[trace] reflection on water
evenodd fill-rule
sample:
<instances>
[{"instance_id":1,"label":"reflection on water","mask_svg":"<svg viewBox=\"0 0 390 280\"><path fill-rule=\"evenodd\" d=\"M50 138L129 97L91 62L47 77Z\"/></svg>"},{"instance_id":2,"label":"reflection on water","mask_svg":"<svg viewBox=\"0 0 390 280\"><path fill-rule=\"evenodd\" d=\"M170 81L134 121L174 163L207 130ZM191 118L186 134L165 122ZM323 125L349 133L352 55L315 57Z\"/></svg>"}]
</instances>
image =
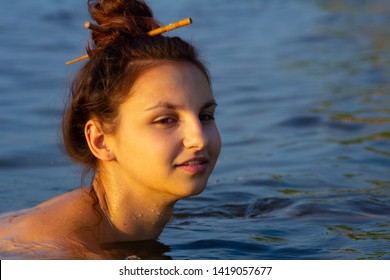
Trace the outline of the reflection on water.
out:
<instances>
[{"instance_id":1,"label":"reflection on water","mask_svg":"<svg viewBox=\"0 0 390 280\"><path fill-rule=\"evenodd\" d=\"M107 244L103 247L109 255L114 259L122 260L126 259L130 260L132 259L155 260L168 260L172 258L166 255L166 253L170 252L170 248L164 244L157 241L149 240L151 241L129 242L123 242L112 244Z\"/></svg>"},{"instance_id":2,"label":"reflection on water","mask_svg":"<svg viewBox=\"0 0 390 280\"><path fill-rule=\"evenodd\" d=\"M207 191L201 195L181 202L176 206L174 218L163 233L158 243L118 244L110 249L114 258L239 259L390 259L389 239L390 189L390 2L385 0L245 1L199 0L184 0L171 6L156 0L149 0L159 20L167 23L188 15L195 19L192 27L176 32L200 46L212 72L214 91L219 104L217 118L223 140L223 151ZM64 67L64 62L83 53L87 34L81 26L85 19L84 6L75 0L58 3L47 0L39 0L24 5L5 3L10 14L0 18L1 41L0 54L0 128L0 209L7 210L28 207L79 184L79 171L66 160L58 146L58 126L61 115L67 78L75 68ZM8 27L15 25L15 18L30 22L33 28L18 24L11 33ZM35 7L34 14L27 12Z\"/></svg>"}]
</instances>

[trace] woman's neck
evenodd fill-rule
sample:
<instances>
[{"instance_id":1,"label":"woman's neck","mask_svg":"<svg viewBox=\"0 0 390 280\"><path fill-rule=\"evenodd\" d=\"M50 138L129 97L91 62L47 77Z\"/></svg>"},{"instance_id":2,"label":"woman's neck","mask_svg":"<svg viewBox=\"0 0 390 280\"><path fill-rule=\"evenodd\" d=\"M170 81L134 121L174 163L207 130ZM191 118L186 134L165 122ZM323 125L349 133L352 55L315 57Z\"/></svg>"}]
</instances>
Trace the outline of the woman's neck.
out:
<instances>
[{"instance_id":1,"label":"woman's neck","mask_svg":"<svg viewBox=\"0 0 390 280\"><path fill-rule=\"evenodd\" d=\"M166 225L169 221L171 217L175 201L164 199L160 197L155 197L151 194L140 192L130 186L118 185L124 183L117 180L113 180L108 176L101 176L98 173L93 182L93 186L99 205L97 209L100 213L102 220L99 226L99 243L123 242L134 241L157 239ZM134 190L132 191L122 191L124 190Z\"/></svg>"}]
</instances>

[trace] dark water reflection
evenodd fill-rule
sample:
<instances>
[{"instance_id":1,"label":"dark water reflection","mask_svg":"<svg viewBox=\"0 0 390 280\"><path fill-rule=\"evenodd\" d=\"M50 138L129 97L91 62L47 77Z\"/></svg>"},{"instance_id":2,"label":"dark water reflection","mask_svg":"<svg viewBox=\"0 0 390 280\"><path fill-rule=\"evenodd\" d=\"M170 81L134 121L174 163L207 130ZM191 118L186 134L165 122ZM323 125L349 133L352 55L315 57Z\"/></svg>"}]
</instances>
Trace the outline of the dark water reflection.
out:
<instances>
[{"instance_id":1,"label":"dark water reflection","mask_svg":"<svg viewBox=\"0 0 390 280\"><path fill-rule=\"evenodd\" d=\"M202 259L390 259L390 2L385 0L267 1L184 0L172 5L155 0L149 1L162 23L188 16L193 17L195 25L176 32L200 46L210 66L215 94L219 103L217 118L224 144L220 160L206 192L201 195L178 203L173 220L162 234L159 245L139 244L138 255L145 258ZM31 206L40 201L79 185L78 169L70 164L62 154L58 144L58 129L66 80L75 68L63 66L64 62L83 53L87 34L81 27L85 19L84 6L75 0L63 2L41 0L22 5L9 2L5 4L10 12L0 19L0 87L1 125L0 154L0 206L3 211ZM31 29L19 24L12 33L8 27L15 24L14 16L31 23ZM132 245L123 244L116 249L118 259ZM37 13L27 13L34 7Z\"/></svg>"}]
</instances>

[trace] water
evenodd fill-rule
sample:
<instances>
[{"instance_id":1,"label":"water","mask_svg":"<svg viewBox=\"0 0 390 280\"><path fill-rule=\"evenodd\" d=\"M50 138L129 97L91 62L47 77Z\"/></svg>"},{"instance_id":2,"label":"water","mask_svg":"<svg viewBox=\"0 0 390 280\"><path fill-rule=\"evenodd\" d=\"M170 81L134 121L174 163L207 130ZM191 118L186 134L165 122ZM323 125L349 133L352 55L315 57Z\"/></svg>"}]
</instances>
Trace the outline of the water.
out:
<instances>
[{"instance_id":1,"label":"water","mask_svg":"<svg viewBox=\"0 0 390 280\"><path fill-rule=\"evenodd\" d=\"M150 0L157 17L164 24L190 16L195 20L193 25L174 32L199 46L210 67L215 95L219 104L217 118L223 140L223 148L220 159L207 190L201 195L181 202L177 205L174 220L166 227L159 241L140 245L139 255L146 258L203 259L390 259L390 2L385 0L311 0L254 0L242 1L234 0L166 1ZM59 128L67 82L79 65L65 66L64 62L84 54L88 33L81 25L88 19L84 1L39 0L24 2L7 0L2 2L3 13L0 22L0 212L30 207L53 196L77 187L80 183L80 168L70 163L61 150ZM118 249L134 248L134 244L121 244Z\"/></svg>"}]
</instances>

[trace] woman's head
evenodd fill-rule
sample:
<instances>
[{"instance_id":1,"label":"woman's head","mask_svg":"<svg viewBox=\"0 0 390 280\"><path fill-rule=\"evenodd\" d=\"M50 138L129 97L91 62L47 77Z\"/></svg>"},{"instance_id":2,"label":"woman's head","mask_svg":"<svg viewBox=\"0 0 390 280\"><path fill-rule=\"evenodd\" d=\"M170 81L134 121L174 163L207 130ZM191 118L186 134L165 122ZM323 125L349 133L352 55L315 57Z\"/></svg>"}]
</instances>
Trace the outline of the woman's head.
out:
<instances>
[{"instance_id":1,"label":"woman's head","mask_svg":"<svg viewBox=\"0 0 390 280\"><path fill-rule=\"evenodd\" d=\"M98 179L104 179L106 186L115 186L115 194L119 195L118 200L127 199L135 194L146 193L149 201L172 201L200 193L205 187L219 155L220 147L220 138L214 118L216 103L209 82L201 71L194 65L188 62L166 61L149 70L139 77L131 89L130 97L120 105L117 125L115 133L105 133L100 129L100 125L93 120L88 121L86 128L91 132L86 136L91 150L99 160L99 174Z\"/></svg>"},{"instance_id":2,"label":"woman's head","mask_svg":"<svg viewBox=\"0 0 390 280\"><path fill-rule=\"evenodd\" d=\"M156 36L152 37L148 36L147 32L160 26L153 17L151 10L143 1L129 0L97 0L88 2L91 17L101 26L109 30L107 34L95 31L92 32L93 46L87 48L90 59L75 76L72 86L70 99L64 115L63 126L64 145L71 158L82 164L89 170L96 170L99 161L90 150L85 135L86 123L92 119L100 123L105 133L115 133L119 122L119 108L129 97L134 83L146 72L167 61L185 61L194 65L202 72L206 79L210 82L207 70L199 60L195 48L188 43L177 37Z\"/></svg>"}]
</instances>

